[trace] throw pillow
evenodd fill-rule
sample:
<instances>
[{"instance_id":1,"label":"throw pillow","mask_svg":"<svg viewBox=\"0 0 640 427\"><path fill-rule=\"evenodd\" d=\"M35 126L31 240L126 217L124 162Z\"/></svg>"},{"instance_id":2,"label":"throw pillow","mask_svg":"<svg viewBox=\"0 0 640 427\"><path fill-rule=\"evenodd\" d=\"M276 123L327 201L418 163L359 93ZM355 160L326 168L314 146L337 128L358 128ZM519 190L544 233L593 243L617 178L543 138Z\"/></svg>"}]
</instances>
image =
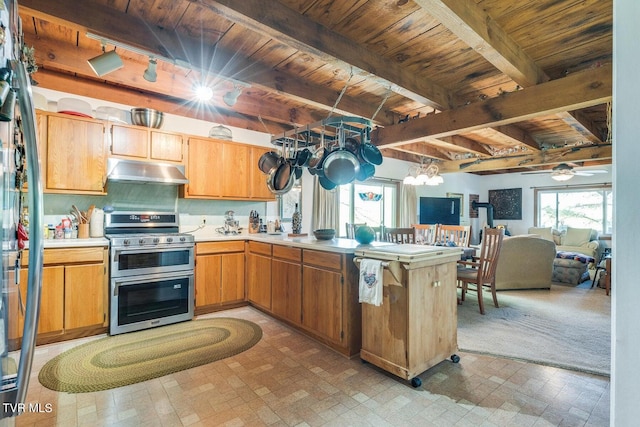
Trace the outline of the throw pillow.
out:
<instances>
[{"instance_id":1,"label":"throw pillow","mask_svg":"<svg viewBox=\"0 0 640 427\"><path fill-rule=\"evenodd\" d=\"M552 233L552 227L544 228L531 227L528 231L529 234L534 234L538 235L542 238L553 242L554 241Z\"/></svg>"},{"instance_id":2,"label":"throw pillow","mask_svg":"<svg viewBox=\"0 0 640 427\"><path fill-rule=\"evenodd\" d=\"M564 238L563 245L568 246L580 246L589 242L592 230L593 229L587 228L577 228L567 227L566 234Z\"/></svg>"}]
</instances>

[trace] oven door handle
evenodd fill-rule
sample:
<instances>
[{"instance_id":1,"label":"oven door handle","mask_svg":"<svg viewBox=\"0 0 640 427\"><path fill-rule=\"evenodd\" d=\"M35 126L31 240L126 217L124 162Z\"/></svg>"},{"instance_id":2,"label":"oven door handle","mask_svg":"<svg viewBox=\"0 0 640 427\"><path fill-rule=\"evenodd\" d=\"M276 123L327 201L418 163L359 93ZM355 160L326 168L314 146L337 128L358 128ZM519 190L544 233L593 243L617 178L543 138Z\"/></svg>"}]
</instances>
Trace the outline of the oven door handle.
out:
<instances>
[{"instance_id":1,"label":"oven door handle","mask_svg":"<svg viewBox=\"0 0 640 427\"><path fill-rule=\"evenodd\" d=\"M149 283L149 281L162 280L167 280L187 278L193 280L194 272L180 271L181 272L152 274L126 277L117 279L112 279L111 284L112 282L113 294L114 297L118 296L120 287L136 286L136 285Z\"/></svg>"},{"instance_id":2,"label":"oven door handle","mask_svg":"<svg viewBox=\"0 0 640 427\"><path fill-rule=\"evenodd\" d=\"M150 248L128 249L113 249L113 253L115 258L119 257L120 255L149 253L168 252L179 250L193 250L195 246L191 245L174 245L176 246L157 248L159 247Z\"/></svg>"}]
</instances>

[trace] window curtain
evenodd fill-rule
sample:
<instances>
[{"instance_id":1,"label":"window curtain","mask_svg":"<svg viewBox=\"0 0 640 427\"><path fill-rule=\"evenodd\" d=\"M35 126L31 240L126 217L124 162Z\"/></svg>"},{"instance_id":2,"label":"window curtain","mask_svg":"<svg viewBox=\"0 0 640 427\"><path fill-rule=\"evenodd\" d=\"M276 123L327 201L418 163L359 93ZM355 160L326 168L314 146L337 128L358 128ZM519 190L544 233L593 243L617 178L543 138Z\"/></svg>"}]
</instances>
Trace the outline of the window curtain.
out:
<instances>
[{"instance_id":1,"label":"window curtain","mask_svg":"<svg viewBox=\"0 0 640 427\"><path fill-rule=\"evenodd\" d=\"M400 193L400 216L399 227L410 227L414 224L419 223L417 215L417 196L416 187L412 185L401 184Z\"/></svg>"},{"instance_id":2,"label":"window curtain","mask_svg":"<svg viewBox=\"0 0 640 427\"><path fill-rule=\"evenodd\" d=\"M337 233L339 229L339 194L337 190L328 191L320 186L318 177L314 175L313 206L313 211L312 220L313 230L322 229L334 229Z\"/></svg>"}]
</instances>

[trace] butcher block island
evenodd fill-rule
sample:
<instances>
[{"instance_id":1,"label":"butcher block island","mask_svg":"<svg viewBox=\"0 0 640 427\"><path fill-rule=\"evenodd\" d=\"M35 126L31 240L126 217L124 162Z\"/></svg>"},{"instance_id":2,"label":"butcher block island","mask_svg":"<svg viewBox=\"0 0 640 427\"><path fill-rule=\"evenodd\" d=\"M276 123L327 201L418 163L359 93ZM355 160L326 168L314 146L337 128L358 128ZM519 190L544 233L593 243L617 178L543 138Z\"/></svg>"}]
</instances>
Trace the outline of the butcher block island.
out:
<instances>
[{"instance_id":1,"label":"butcher block island","mask_svg":"<svg viewBox=\"0 0 640 427\"><path fill-rule=\"evenodd\" d=\"M360 266L364 260L376 260L382 264L382 304L378 306L368 303L362 303L362 347L360 353L361 359L371 363L399 377L409 380L414 387L419 387L422 381L416 376L449 357L454 362L458 362L457 349L457 307L456 262L461 258L462 250L457 248L404 244L377 248L356 249L354 261Z\"/></svg>"}]
</instances>

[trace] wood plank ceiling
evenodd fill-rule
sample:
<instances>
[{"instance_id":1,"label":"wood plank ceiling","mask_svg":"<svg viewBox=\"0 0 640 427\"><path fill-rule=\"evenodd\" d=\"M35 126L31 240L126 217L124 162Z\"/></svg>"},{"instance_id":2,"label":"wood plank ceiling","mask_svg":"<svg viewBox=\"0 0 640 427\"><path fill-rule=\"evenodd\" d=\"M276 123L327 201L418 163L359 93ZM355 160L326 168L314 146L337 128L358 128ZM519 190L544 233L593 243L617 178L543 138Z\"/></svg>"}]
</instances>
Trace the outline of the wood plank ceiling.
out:
<instances>
[{"instance_id":1,"label":"wood plank ceiling","mask_svg":"<svg viewBox=\"0 0 640 427\"><path fill-rule=\"evenodd\" d=\"M152 107L170 113L276 134L339 114L374 119L372 141L382 149L385 156L416 162L436 162L442 172L496 173L548 168L566 161L586 166L611 163L610 106L612 91L612 0L244 0L240 1L220 0L20 0L20 9L26 46L33 46L39 70L33 77L41 87L132 105ZM119 43L115 48L126 66L102 77L96 77L86 60L101 53L101 42L86 35L91 33ZM192 87L202 81L214 89L214 98L206 105L195 100ZM242 92L234 107L226 106L221 97L234 86L225 76L243 83ZM154 54L158 59L158 79L154 83L142 79L149 58L140 52Z\"/></svg>"}]
</instances>

